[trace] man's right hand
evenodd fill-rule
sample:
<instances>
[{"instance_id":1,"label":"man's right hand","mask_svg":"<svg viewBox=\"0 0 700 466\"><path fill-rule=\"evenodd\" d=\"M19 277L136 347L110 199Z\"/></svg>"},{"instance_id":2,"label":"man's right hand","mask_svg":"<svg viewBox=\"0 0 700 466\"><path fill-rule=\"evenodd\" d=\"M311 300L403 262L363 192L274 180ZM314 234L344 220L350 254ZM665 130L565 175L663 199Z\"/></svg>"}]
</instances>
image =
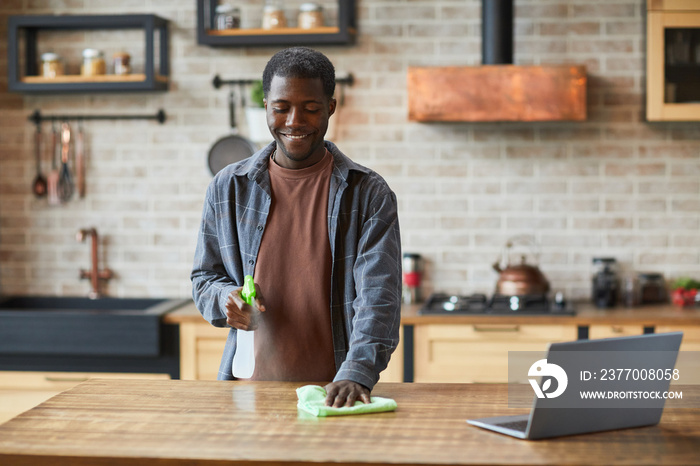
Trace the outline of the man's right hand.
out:
<instances>
[{"instance_id":1,"label":"man's right hand","mask_svg":"<svg viewBox=\"0 0 700 466\"><path fill-rule=\"evenodd\" d=\"M255 283L256 296L253 305L249 305L242 299L241 294L242 287L235 290L229 294L226 304L226 308L227 324L234 328L246 331L257 330L260 312L265 312L265 306L263 302L259 286Z\"/></svg>"}]
</instances>

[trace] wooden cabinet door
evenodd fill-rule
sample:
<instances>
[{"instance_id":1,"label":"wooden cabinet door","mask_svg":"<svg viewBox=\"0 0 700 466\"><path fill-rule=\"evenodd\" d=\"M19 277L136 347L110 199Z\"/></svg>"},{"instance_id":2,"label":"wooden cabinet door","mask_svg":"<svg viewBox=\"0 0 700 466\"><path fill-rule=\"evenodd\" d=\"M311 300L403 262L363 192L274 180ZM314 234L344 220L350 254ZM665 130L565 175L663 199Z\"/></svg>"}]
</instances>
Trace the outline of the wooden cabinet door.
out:
<instances>
[{"instance_id":1,"label":"wooden cabinet door","mask_svg":"<svg viewBox=\"0 0 700 466\"><path fill-rule=\"evenodd\" d=\"M216 380L227 337L230 329L215 327L205 321L200 322L187 322L180 324L180 378L184 380Z\"/></svg>"},{"instance_id":2,"label":"wooden cabinet door","mask_svg":"<svg viewBox=\"0 0 700 466\"><path fill-rule=\"evenodd\" d=\"M530 325L490 324L488 325L417 325L414 330L415 355L414 382L502 383L508 382L508 352L541 352L543 358L549 343L577 340L577 327L572 325Z\"/></svg>"},{"instance_id":3,"label":"wooden cabinet door","mask_svg":"<svg viewBox=\"0 0 700 466\"><path fill-rule=\"evenodd\" d=\"M403 376L404 372L403 368L404 362L404 346L403 342L404 334L404 327L402 325L400 331L399 343L396 349L392 354L390 361L386 369L380 373L379 382L403 382Z\"/></svg>"}]
</instances>

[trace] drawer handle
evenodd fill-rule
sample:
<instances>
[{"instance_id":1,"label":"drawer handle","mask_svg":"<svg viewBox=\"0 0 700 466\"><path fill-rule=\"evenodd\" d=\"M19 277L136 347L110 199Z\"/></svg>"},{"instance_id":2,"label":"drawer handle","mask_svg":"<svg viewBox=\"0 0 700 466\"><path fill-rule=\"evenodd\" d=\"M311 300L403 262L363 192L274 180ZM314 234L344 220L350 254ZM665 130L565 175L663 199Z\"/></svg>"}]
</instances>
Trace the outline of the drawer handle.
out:
<instances>
[{"instance_id":1,"label":"drawer handle","mask_svg":"<svg viewBox=\"0 0 700 466\"><path fill-rule=\"evenodd\" d=\"M623 327L619 326L611 326L611 329L613 333L623 333L624 330Z\"/></svg>"},{"instance_id":2,"label":"drawer handle","mask_svg":"<svg viewBox=\"0 0 700 466\"><path fill-rule=\"evenodd\" d=\"M45 376L45 380L49 382L84 382L90 379L87 377L59 377Z\"/></svg>"},{"instance_id":3,"label":"drawer handle","mask_svg":"<svg viewBox=\"0 0 700 466\"><path fill-rule=\"evenodd\" d=\"M495 326L487 326L473 325L474 331L479 332L519 332L519 325L505 326L501 325Z\"/></svg>"}]
</instances>

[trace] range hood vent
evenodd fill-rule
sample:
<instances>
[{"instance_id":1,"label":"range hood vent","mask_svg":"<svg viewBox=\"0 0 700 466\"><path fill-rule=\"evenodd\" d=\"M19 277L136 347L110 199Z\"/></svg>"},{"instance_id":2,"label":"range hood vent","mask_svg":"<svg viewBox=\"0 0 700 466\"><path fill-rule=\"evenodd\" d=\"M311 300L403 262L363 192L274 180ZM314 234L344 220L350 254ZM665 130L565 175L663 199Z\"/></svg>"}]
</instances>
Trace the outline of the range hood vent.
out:
<instances>
[{"instance_id":1,"label":"range hood vent","mask_svg":"<svg viewBox=\"0 0 700 466\"><path fill-rule=\"evenodd\" d=\"M581 121L586 119L586 66L571 65L527 66L513 66L513 0L482 0L482 66L470 67L408 67L409 120L423 122L438 122L541 121Z\"/></svg>"}]
</instances>

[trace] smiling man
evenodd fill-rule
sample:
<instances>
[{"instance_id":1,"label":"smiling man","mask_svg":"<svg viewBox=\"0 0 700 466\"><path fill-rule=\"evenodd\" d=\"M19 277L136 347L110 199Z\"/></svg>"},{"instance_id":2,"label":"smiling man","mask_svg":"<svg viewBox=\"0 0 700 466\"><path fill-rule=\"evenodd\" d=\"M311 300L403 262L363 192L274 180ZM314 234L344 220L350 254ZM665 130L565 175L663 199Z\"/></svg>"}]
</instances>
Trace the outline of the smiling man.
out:
<instances>
[{"instance_id":1,"label":"smiling man","mask_svg":"<svg viewBox=\"0 0 700 466\"><path fill-rule=\"evenodd\" d=\"M207 190L192 275L194 301L202 314L214 326L231 328L219 371L219 380L233 380L232 367L238 330L254 330L255 368L251 379L325 383L327 406L351 406L357 401L370 402L369 394L398 344L401 288L401 255L396 196L377 173L350 160L333 143L323 140L334 109L335 69L326 56L312 49L297 47L280 51L271 58L262 74L267 120L274 142L244 161L230 165L217 174ZM255 276L257 300L250 306L239 296L245 274Z\"/></svg>"}]
</instances>

